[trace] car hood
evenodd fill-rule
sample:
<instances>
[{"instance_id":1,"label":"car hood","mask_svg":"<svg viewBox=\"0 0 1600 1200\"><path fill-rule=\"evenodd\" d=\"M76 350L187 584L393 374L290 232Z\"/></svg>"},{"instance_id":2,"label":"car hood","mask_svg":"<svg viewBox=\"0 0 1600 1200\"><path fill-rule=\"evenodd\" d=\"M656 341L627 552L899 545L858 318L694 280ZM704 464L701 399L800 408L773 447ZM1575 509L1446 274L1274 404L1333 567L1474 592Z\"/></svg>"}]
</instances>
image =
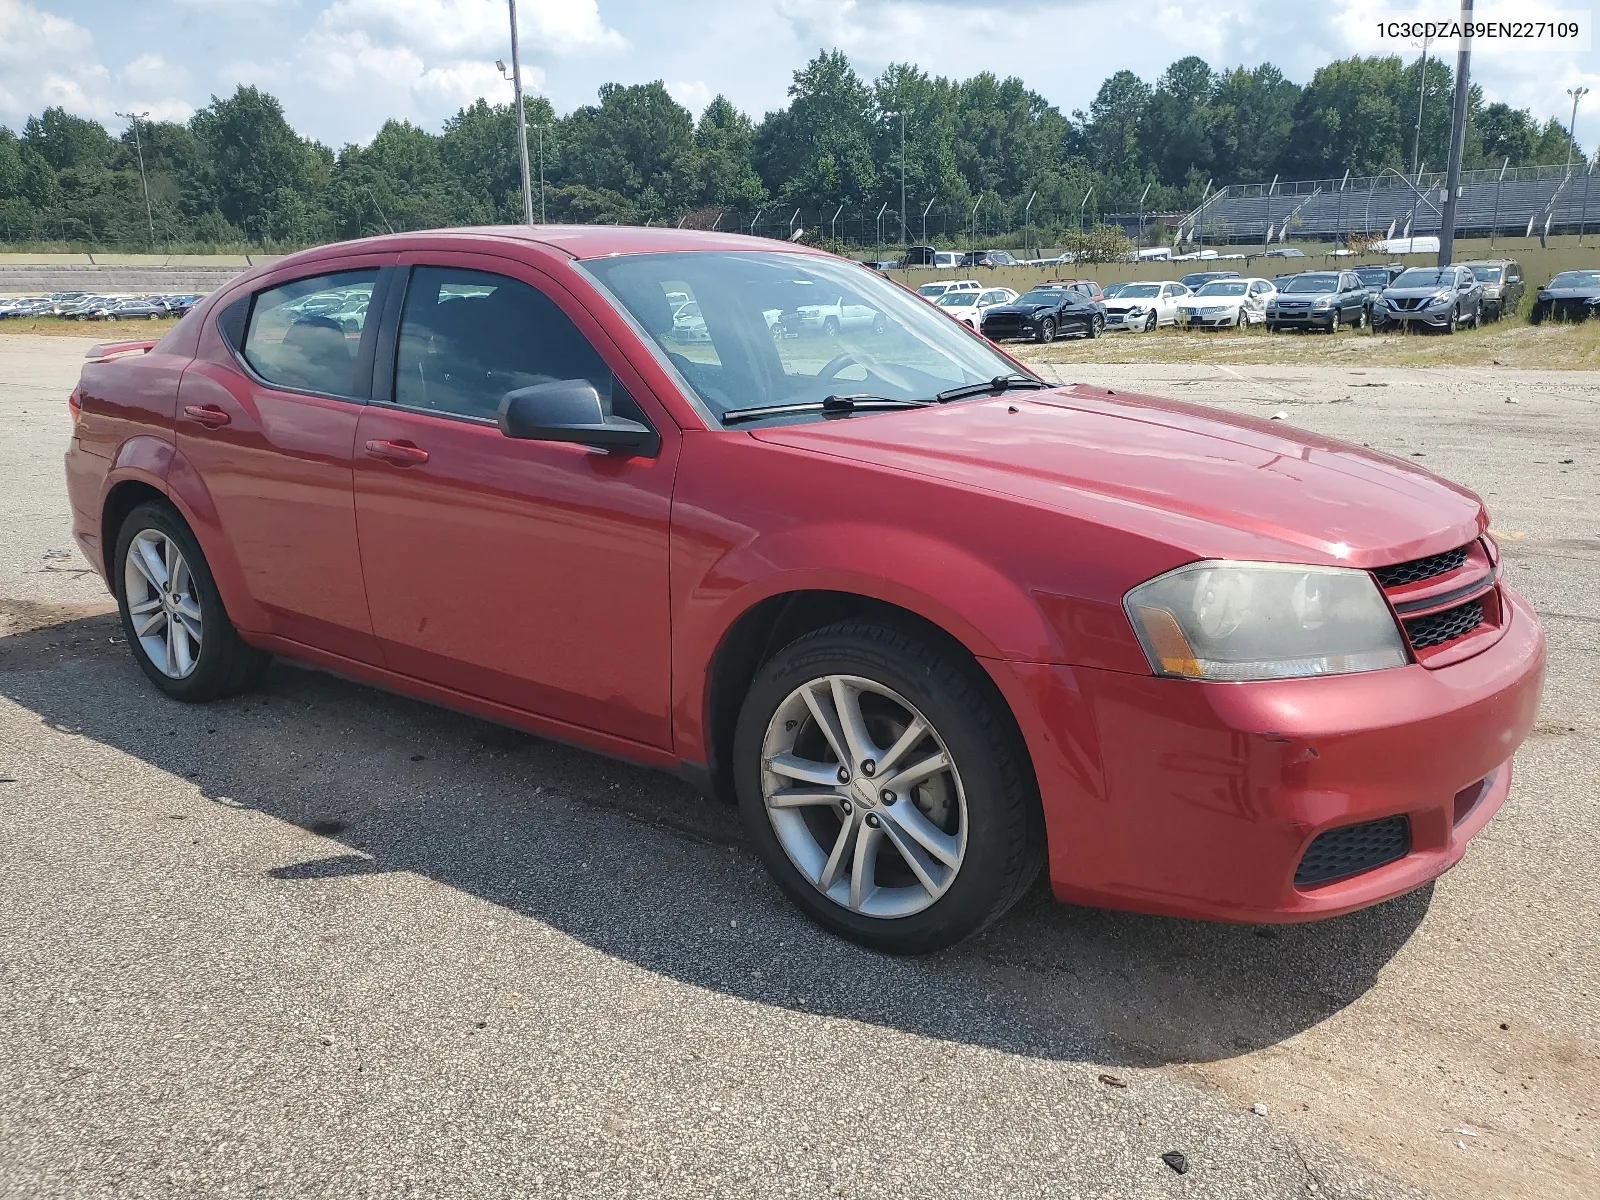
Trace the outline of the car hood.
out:
<instances>
[{"instance_id":1,"label":"car hood","mask_svg":"<svg viewBox=\"0 0 1600 1200\"><path fill-rule=\"evenodd\" d=\"M1423 298L1443 292L1453 292L1453 285L1433 285L1428 286L1400 288L1392 287L1383 290L1382 295L1389 298Z\"/></svg>"},{"instance_id":2,"label":"car hood","mask_svg":"<svg viewBox=\"0 0 1600 1200\"><path fill-rule=\"evenodd\" d=\"M1218 410L1081 386L750 431L752 437L768 443L1003 494L1188 550L1198 556L1374 566L1443 551L1470 541L1488 525L1479 497L1414 465L1353 445Z\"/></svg>"},{"instance_id":3,"label":"car hood","mask_svg":"<svg viewBox=\"0 0 1600 1200\"><path fill-rule=\"evenodd\" d=\"M1031 302L1024 304L1015 302L991 306L985 310L986 314L1007 314L1014 313L1024 315L1032 315L1039 312L1049 312L1063 305L1049 302Z\"/></svg>"},{"instance_id":4,"label":"car hood","mask_svg":"<svg viewBox=\"0 0 1600 1200\"><path fill-rule=\"evenodd\" d=\"M1179 301L1181 306L1190 308L1233 307L1241 306L1246 298L1242 296L1188 296Z\"/></svg>"},{"instance_id":5,"label":"car hood","mask_svg":"<svg viewBox=\"0 0 1600 1200\"><path fill-rule=\"evenodd\" d=\"M1280 291L1270 298L1282 302L1313 301L1330 298L1339 294L1332 291L1314 293L1310 292L1298 292L1290 293Z\"/></svg>"}]
</instances>

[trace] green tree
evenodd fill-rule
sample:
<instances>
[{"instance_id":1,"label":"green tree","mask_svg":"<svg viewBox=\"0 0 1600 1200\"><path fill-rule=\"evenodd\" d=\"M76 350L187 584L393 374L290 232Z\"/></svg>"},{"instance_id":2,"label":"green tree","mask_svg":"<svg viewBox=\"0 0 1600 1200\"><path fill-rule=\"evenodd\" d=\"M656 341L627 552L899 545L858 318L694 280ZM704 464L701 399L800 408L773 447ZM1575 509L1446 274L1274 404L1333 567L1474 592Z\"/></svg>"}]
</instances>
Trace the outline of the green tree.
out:
<instances>
[{"instance_id":1,"label":"green tree","mask_svg":"<svg viewBox=\"0 0 1600 1200\"><path fill-rule=\"evenodd\" d=\"M1253 69L1237 68L1220 76L1212 102L1212 130L1213 172L1220 183L1265 179L1278 170L1294 130L1295 108L1302 90L1272 64L1262 64Z\"/></svg>"},{"instance_id":2,"label":"green tree","mask_svg":"<svg viewBox=\"0 0 1600 1200\"><path fill-rule=\"evenodd\" d=\"M254 87L241 85L231 97L224 99L213 96L211 104L191 117L190 128L207 153L210 187L218 209L229 222L252 238L267 237L272 209L280 188L287 187L313 199L317 177L326 175L332 155L297 134L286 122L280 101Z\"/></svg>"},{"instance_id":3,"label":"green tree","mask_svg":"<svg viewBox=\"0 0 1600 1200\"><path fill-rule=\"evenodd\" d=\"M1285 150L1281 167L1288 174L1303 178L1330 177L1348 169L1359 175L1374 174L1386 167L1404 170L1409 143L1405 136L1414 123L1405 118L1402 60L1395 56L1342 59L1319 69L1301 94L1294 113L1294 133Z\"/></svg>"},{"instance_id":4,"label":"green tree","mask_svg":"<svg viewBox=\"0 0 1600 1200\"><path fill-rule=\"evenodd\" d=\"M879 168L874 151L874 136L878 114L872 92L855 71L842 51L821 52L795 75L788 91L791 101L787 110L764 119L757 131L754 145L755 165L767 190L783 201L817 208L830 207L845 198L867 199L877 193Z\"/></svg>"}]
</instances>

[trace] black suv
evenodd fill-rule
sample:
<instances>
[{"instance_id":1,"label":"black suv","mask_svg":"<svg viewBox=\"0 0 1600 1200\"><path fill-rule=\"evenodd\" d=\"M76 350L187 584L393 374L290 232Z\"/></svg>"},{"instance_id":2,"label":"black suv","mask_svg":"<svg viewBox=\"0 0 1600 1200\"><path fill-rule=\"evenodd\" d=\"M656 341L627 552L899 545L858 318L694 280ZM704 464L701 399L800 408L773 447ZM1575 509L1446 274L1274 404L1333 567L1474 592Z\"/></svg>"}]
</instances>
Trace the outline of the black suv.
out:
<instances>
[{"instance_id":1,"label":"black suv","mask_svg":"<svg viewBox=\"0 0 1600 1200\"><path fill-rule=\"evenodd\" d=\"M962 256L961 267L984 267L997 268L1017 265L1017 261L1011 253L1003 250L991 249L967 252Z\"/></svg>"}]
</instances>

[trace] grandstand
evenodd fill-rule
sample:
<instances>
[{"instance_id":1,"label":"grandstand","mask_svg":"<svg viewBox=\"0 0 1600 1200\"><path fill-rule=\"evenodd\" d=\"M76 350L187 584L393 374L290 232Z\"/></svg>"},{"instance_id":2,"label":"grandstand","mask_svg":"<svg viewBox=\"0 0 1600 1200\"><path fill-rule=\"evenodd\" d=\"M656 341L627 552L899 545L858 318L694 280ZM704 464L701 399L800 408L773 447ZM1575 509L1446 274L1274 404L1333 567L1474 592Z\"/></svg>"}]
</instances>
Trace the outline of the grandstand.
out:
<instances>
[{"instance_id":1,"label":"grandstand","mask_svg":"<svg viewBox=\"0 0 1600 1200\"><path fill-rule=\"evenodd\" d=\"M1439 234L1445 193L1445 174L1427 172L1406 176L1387 170L1375 176L1289 182L1227 185L1179 222L1180 241L1196 244L1246 244L1295 240L1343 242L1351 238ZM1515 236L1581 232L1600 223L1600 181L1592 181L1593 166L1579 162L1571 167L1532 167L1464 172L1456 217L1456 237Z\"/></svg>"}]
</instances>

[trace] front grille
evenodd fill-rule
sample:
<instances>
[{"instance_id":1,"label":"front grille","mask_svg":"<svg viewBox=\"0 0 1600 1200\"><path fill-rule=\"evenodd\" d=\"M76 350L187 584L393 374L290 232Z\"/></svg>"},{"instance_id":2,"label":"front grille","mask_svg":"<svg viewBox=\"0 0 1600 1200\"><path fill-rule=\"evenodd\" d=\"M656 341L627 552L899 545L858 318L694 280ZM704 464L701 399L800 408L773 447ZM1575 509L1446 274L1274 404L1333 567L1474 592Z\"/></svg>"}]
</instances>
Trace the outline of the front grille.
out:
<instances>
[{"instance_id":1,"label":"front grille","mask_svg":"<svg viewBox=\"0 0 1600 1200\"><path fill-rule=\"evenodd\" d=\"M1405 857L1411 850L1411 837L1408 816L1399 815L1329 830L1314 839L1301 861L1294 878L1296 887L1307 887L1349 877Z\"/></svg>"},{"instance_id":2,"label":"front grille","mask_svg":"<svg viewBox=\"0 0 1600 1200\"><path fill-rule=\"evenodd\" d=\"M1390 301L1397 309L1405 311L1411 311L1415 310L1421 306L1423 302L1423 298L1396 298Z\"/></svg>"},{"instance_id":3,"label":"front grille","mask_svg":"<svg viewBox=\"0 0 1600 1200\"><path fill-rule=\"evenodd\" d=\"M1374 573L1383 588L1392 588L1430 578L1458 569L1466 562L1469 546L1463 546L1445 552L1388 566L1375 568Z\"/></svg>"},{"instance_id":4,"label":"front grille","mask_svg":"<svg viewBox=\"0 0 1600 1200\"><path fill-rule=\"evenodd\" d=\"M1483 604L1475 600L1454 608L1405 621L1405 628L1414 650L1420 650L1445 643L1460 637L1478 627L1484 620Z\"/></svg>"}]
</instances>

